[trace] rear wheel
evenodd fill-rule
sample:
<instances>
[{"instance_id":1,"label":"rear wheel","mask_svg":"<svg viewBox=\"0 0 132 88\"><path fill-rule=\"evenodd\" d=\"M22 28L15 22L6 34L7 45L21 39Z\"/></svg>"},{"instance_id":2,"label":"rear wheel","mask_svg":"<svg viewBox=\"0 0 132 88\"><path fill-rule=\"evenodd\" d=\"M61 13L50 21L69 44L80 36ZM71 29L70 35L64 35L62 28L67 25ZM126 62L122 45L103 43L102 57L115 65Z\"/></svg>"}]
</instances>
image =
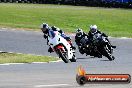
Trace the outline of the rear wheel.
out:
<instances>
[{"instance_id":1,"label":"rear wheel","mask_svg":"<svg viewBox=\"0 0 132 88\"><path fill-rule=\"evenodd\" d=\"M69 61L67 58L66 53L62 52L59 48L57 51L58 53L60 58L66 63L70 62Z\"/></svg>"}]
</instances>

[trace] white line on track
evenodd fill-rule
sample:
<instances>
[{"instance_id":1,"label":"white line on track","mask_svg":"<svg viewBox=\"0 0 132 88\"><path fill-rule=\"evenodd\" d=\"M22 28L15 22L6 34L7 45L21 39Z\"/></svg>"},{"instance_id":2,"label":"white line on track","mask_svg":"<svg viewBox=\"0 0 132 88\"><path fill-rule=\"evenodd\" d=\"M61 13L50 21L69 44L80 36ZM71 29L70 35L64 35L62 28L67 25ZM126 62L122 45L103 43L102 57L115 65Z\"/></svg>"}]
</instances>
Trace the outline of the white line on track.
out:
<instances>
[{"instance_id":1,"label":"white line on track","mask_svg":"<svg viewBox=\"0 0 132 88\"><path fill-rule=\"evenodd\" d=\"M43 87L47 88L48 87L53 87L51 88L55 87L59 87L64 86L62 87L67 86L71 86L68 84L53 84L49 85L36 85L33 87L42 88L42 87L45 88Z\"/></svg>"},{"instance_id":2,"label":"white line on track","mask_svg":"<svg viewBox=\"0 0 132 88\"><path fill-rule=\"evenodd\" d=\"M26 64L24 63L7 63L5 64L14 65L18 65L16 64L20 65L18 64L22 65L20 64Z\"/></svg>"},{"instance_id":3,"label":"white line on track","mask_svg":"<svg viewBox=\"0 0 132 88\"><path fill-rule=\"evenodd\" d=\"M132 38L124 37L122 37L120 38L118 39L132 39Z\"/></svg>"},{"instance_id":4,"label":"white line on track","mask_svg":"<svg viewBox=\"0 0 132 88\"><path fill-rule=\"evenodd\" d=\"M31 31L24 30L20 29L22 30L8 28L0 28L0 31L20 31L31 32ZM116 37L118 38L109 36L109 38L122 39L132 39L132 38L124 37ZM71 33L73 34L67 34L70 36L75 36L75 33ZM37 33L41 33L43 32L37 31L32 31ZM9 30L9 29L10 29L11 30Z\"/></svg>"},{"instance_id":5,"label":"white line on track","mask_svg":"<svg viewBox=\"0 0 132 88\"><path fill-rule=\"evenodd\" d=\"M26 64L24 63L3 63L5 64L0 64L1 65L17 65Z\"/></svg>"},{"instance_id":6,"label":"white line on track","mask_svg":"<svg viewBox=\"0 0 132 88\"><path fill-rule=\"evenodd\" d=\"M60 62L62 62L62 60L59 60L55 61L51 61L48 63Z\"/></svg>"},{"instance_id":7,"label":"white line on track","mask_svg":"<svg viewBox=\"0 0 132 88\"><path fill-rule=\"evenodd\" d=\"M4 64L0 64L1 65L11 65L6 63Z\"/></svg>"}]
</instances>

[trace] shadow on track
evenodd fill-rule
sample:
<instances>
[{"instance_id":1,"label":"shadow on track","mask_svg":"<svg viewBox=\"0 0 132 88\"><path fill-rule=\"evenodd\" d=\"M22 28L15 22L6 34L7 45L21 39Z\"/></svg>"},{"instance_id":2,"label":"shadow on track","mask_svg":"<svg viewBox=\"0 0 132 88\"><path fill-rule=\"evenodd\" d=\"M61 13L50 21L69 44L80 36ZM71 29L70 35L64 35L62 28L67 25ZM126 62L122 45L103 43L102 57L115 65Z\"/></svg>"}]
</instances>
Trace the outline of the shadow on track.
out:
<instances>
[{"instance_id":1,"label":"shadow on track","mask_svg":"<svg viewBox=\"0 0 132 88\"><path fill-rule=\"evenodd\" d=\"M79 59L91 59L89 58L76 58Z\"/></svg>"},{"instance_id":2,"label":"shadow on track","mask_svg":"<svg viewBox=\"0 0 132 88\"><path fill-rule=\"evenodd\" d=\"M111 61L109 60L99 60L102 61Z\"/></svg>"},{"instance_id":3,"label":"shadow on track","mask_svg":"<svg viewBox=\"0 0 132 88\"><path fill-rule=\"evenodd\" d=\"M99 59L95 57L79 57L81 58L76 58L79 59Z\"/></svg>"}]
</instances>

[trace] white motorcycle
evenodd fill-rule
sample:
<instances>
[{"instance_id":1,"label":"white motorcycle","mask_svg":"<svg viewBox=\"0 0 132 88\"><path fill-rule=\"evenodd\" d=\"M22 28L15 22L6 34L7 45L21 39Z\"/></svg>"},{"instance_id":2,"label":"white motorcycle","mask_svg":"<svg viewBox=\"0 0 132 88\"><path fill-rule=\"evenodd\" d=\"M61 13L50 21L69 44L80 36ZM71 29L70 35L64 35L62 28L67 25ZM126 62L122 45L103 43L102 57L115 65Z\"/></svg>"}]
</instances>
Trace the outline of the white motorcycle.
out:
<instances>
[{"instance_id":1,"label":"white motorcycle","mask_svg":"<svg viewBox=\"0 0 132 88\"><path fill-rule=\"evenodd\" d=\"M76 62L76 58L74 53L76 52L71 48L70 41L68 41L62 37L58 31L55 31L49 30L48 43L53 50L53 51L57 52L56 53L59 57L60 58L66 63L70 62L68 61L75 62Z\"/></svg>"}]
</instances>

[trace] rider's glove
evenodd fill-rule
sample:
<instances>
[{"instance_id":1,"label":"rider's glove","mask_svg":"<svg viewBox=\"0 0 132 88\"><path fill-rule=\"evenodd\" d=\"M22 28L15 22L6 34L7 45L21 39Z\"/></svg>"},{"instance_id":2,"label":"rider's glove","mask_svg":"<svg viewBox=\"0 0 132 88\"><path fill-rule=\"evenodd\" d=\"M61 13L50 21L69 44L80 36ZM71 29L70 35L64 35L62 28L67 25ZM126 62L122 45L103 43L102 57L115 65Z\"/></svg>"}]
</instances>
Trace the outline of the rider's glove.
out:
<instances>
[{"instance_id":1,"label":"rider's glove","mask_svg":"<svg viewBox=\"0 0 132 88\"><path fill-rule=\"evenodd\" d=\"M47 35L42 36L46 39L47 37L48 39Z\"/></svg>"},{"instance_id":2,"label":"rider's glove","mask_svg":"<svg viewBox=\"0 0 132 88\"><path fill-rule=\"evenodd\" d=\"M102 33L102 36L107 37L109 37L104 33Z\"/></svg>"}]
</instances>

